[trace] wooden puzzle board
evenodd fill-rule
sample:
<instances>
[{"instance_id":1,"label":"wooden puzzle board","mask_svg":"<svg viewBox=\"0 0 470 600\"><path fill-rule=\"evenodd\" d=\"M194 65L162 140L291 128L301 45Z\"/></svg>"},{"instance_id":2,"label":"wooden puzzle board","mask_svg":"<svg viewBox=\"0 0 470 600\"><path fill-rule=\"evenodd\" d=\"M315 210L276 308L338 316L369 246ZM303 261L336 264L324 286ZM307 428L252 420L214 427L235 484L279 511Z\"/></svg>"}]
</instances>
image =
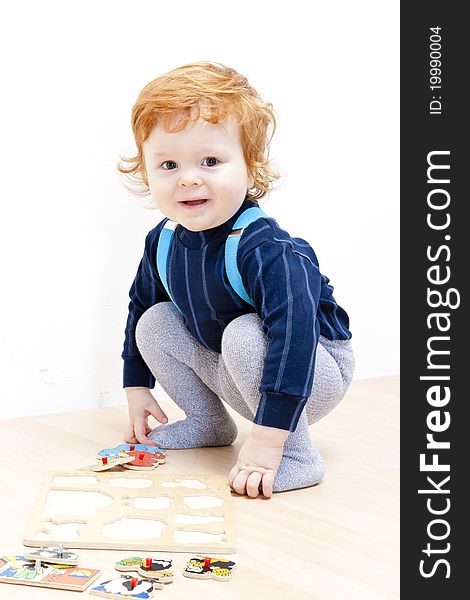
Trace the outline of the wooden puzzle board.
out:
<instances>
[{"instance_id":1,"label":"wooden puzzle board","mask_svg":"<svg viewBox=\"0 0 470 600\"><path fill-rule=\"evenodd\" d=\"M91 471L61 472L47 473L36 502L24 536L24 545L29 546L55 545L60 544L68 548L89 548L127 550L175 551L214 554L235 552L235 539L230 491L226 478L222 476L128 471L111 471L98 473Z\"/></svg>"}]
</instances>

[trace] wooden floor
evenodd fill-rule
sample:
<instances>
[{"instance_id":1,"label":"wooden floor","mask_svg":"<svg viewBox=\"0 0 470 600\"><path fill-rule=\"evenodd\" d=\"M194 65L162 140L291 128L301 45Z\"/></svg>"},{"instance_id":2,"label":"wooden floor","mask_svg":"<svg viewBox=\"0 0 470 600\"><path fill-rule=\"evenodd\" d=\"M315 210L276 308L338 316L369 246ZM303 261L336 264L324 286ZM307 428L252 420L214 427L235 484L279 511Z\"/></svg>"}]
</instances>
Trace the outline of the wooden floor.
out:
<instances>
[{"instance_id":1,"label":"wooden floor","mask_svg":"<svg viewBox=\"0 0 470 600\"><path fill-rule=\"evenodd\" d=\"M181 570L189 554L171 553L175 569L175 582L154 596L186 599L198 594L206 600L219 598L240 600L245 593L261 599L369 600L399 599L399 425L398 376L354 381L345 399L326 419L311 428L312 435L326 462L327 473L323 482L316 487L274 495L270 500L233 496L238 546L237 554L228 556L237 562L237 569L231 582L197 581L181 577ZM5 420L0 421L0 555L23 553L22 536L44 473L53 470L71 470L94 463L97 450L120 444L127 419L126 406ZM250 423L237 416L240 433L234 445L224 448L171 451L165 468L177 472L227 474L236 460L238 449L249 431ZM0 584L0 599L58 600L74 597L72 592ZM126 552L99 550L79 550L80 565L102 569L104 578L115 576L113 565ZM170 419L181 416L179 410L169 401L161 402Z\"/></svg>"}]
</instances>

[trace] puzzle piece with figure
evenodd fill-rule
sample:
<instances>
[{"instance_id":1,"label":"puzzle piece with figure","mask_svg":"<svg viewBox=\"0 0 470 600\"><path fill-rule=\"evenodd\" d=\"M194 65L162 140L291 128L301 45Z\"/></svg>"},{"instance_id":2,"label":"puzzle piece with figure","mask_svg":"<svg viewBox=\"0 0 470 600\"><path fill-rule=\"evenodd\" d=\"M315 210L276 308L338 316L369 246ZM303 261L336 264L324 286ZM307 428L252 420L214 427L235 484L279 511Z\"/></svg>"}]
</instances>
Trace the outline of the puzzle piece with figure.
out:
<instances>
[{"instance_id":1,"label":"puzzle piece with figure","mask_svg":"<svg viewBox=\"0 0 470 600\"><path fill-rule=\"evenodd\" d=\"M45 563L64 564L70 566L78 565L78 556L77 554L64 549L62 545L56 546L43 546L37 550L31 550L24 554L24 557L29 560L35 561L40 560L41 563Z\"/></svg>"},{"instance_id":2,"label":"puzzle piece with figure","mask_svg":"<svg viewBox=\"0 0 470 600\"><path fill-rule=\"evenodd\" d=\"M235 567L235 562L225 559L219 558L198 556L192 558L187 562L182 574L186 577L198 579L214 579L218 581L227 581L231 579L233 571Z\"/></svg>"},{"instance_id":3,"label":"puzzle piece with figure","mask_svg":"<svg viewBox=\"0 0 470 600\"><path fill-rule=\"evenodd\" d=\"M129 454L134 459L126 464L122 466L128 469L139 470L144 470L144 471L156 469L160 464L155 454L147 452L141 451L130 451Z\"/></svg>"},{"instance_id":4,"label":"puzzle piece with figure","mask_svg":"<svg viewBox=\"0 0 470 600\"><path fill-rule=\"evenodd\" d=\"M144 600L152 597L155 590L163 588L163 584L151 579L140 579L127 575L120 576L103 582L90 590L90 594L108 598L138 598Z\"/></svg>"},{"instance_id":5,"label":"puzzle piece with figure","mask_svg":"<svg viewBox=\"0 0 470 600\"><path fill-rule=\"evenodd\" d=\"M106 449L101 450L98 454L98 457L111 457L116 455L123 451L127 453L137 451L141 451L150 453L156 455L159 464L165 464L167 454L166 450L153 446L142 444L121 444L114 448Z\"/></svg>"},{"instance_id":6,"label":"puzzle piece with figure","mask_svg":"<svg viewBox=\"0 0 470 600\"><path fill-rule=\"evenodd\" d=\"M98 463L94 465L91 465L83 467L79 470L91 470L95 472L99 472L109 470L117 466L122 466L133 461L135 458L128 453L124 451L120 451L119 453L109 456L102 456L98 455Z\"/></svg>"},{"instance_id":7,"label":"puzzle piece with figure","mask_svg":"<svg viewBox=\"0 0 470 600\"><path fill-rule=\"evenodd\" d=\"M116 570L124 572L128 572L131 571L136 572L143 577L148 578L155 579L162 583L167 584L173 582L172 559L159 559L136 557L130 557L118 561L115 565Z\"/></svg>"}]
</instances>

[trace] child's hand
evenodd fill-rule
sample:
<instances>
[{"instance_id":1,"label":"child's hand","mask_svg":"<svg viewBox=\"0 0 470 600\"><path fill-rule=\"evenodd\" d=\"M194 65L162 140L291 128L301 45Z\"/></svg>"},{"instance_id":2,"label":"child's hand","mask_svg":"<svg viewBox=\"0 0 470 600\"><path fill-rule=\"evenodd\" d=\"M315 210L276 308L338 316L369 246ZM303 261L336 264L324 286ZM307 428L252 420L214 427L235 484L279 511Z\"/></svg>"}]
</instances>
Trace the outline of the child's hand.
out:
<instances>
[{"instance_id":1,"label":"child's hand","mask_svg":"<svg viewBox=\"0 0 470 600\"><path fill-rule=\"evenodd\" d=\"M242 495L246 494L253 499L259 496L261 487L263 495L267 498L271 497L273 484L276 473L282 458L284 443L290 432L280 429L262 426L254 424L251 434L240 449L237 463L231 470L229 474L229 484L235 492Z\"/></svg>"},{"instance_id":2,"label":"child's hand","mask_svg":"<svg viewBox=\"0 0 470 600\"><path fill-rule=\"evenodd\" d=\"M140 387L125 388L128 403L130 424L125 437L126 443L141 443L155 446L157 445L146 436L152 431L148 424L148 418L151 414L159 423L164 423L168 422L168 418L156 401L148 388Z\"/></svg>"}]
</instances>

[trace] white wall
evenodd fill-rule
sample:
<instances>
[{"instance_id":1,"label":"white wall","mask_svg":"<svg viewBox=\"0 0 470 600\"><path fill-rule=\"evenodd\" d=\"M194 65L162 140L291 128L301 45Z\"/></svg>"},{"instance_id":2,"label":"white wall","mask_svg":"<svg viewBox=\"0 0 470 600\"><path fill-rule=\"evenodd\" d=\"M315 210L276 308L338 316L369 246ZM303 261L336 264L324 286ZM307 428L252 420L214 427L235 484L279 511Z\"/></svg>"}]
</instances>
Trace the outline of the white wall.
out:
<instances>
[{"instance_id":1,"label":"white wall","mask_svg":"<svg viewBox=\"0 0 470 600\"><path fill-rule=\"evenodd\" d=\"M232 66L247 76L265 99L274 103L280 124L271 152L285 176L279 188L263 206L289 233L309 239L319 258L321 267L335 286L337 300L349 311L357 360L357 378L398 373L398 98L398 2L365 1L278 3L247 0L214 3L105 0L21 2L11 3L2 13L0 44L3 64L1 106L2 223L0 240L1 262L1 417L103 406L125 402L121 386L121 353L129 289L142 252L145 234L163 217L159 212L147 210L123 189L114 166L120 154L134 152L129 113L138 93L149 80L179 65L200 60L216 60Z\"/></svg>"}]
</instances>

